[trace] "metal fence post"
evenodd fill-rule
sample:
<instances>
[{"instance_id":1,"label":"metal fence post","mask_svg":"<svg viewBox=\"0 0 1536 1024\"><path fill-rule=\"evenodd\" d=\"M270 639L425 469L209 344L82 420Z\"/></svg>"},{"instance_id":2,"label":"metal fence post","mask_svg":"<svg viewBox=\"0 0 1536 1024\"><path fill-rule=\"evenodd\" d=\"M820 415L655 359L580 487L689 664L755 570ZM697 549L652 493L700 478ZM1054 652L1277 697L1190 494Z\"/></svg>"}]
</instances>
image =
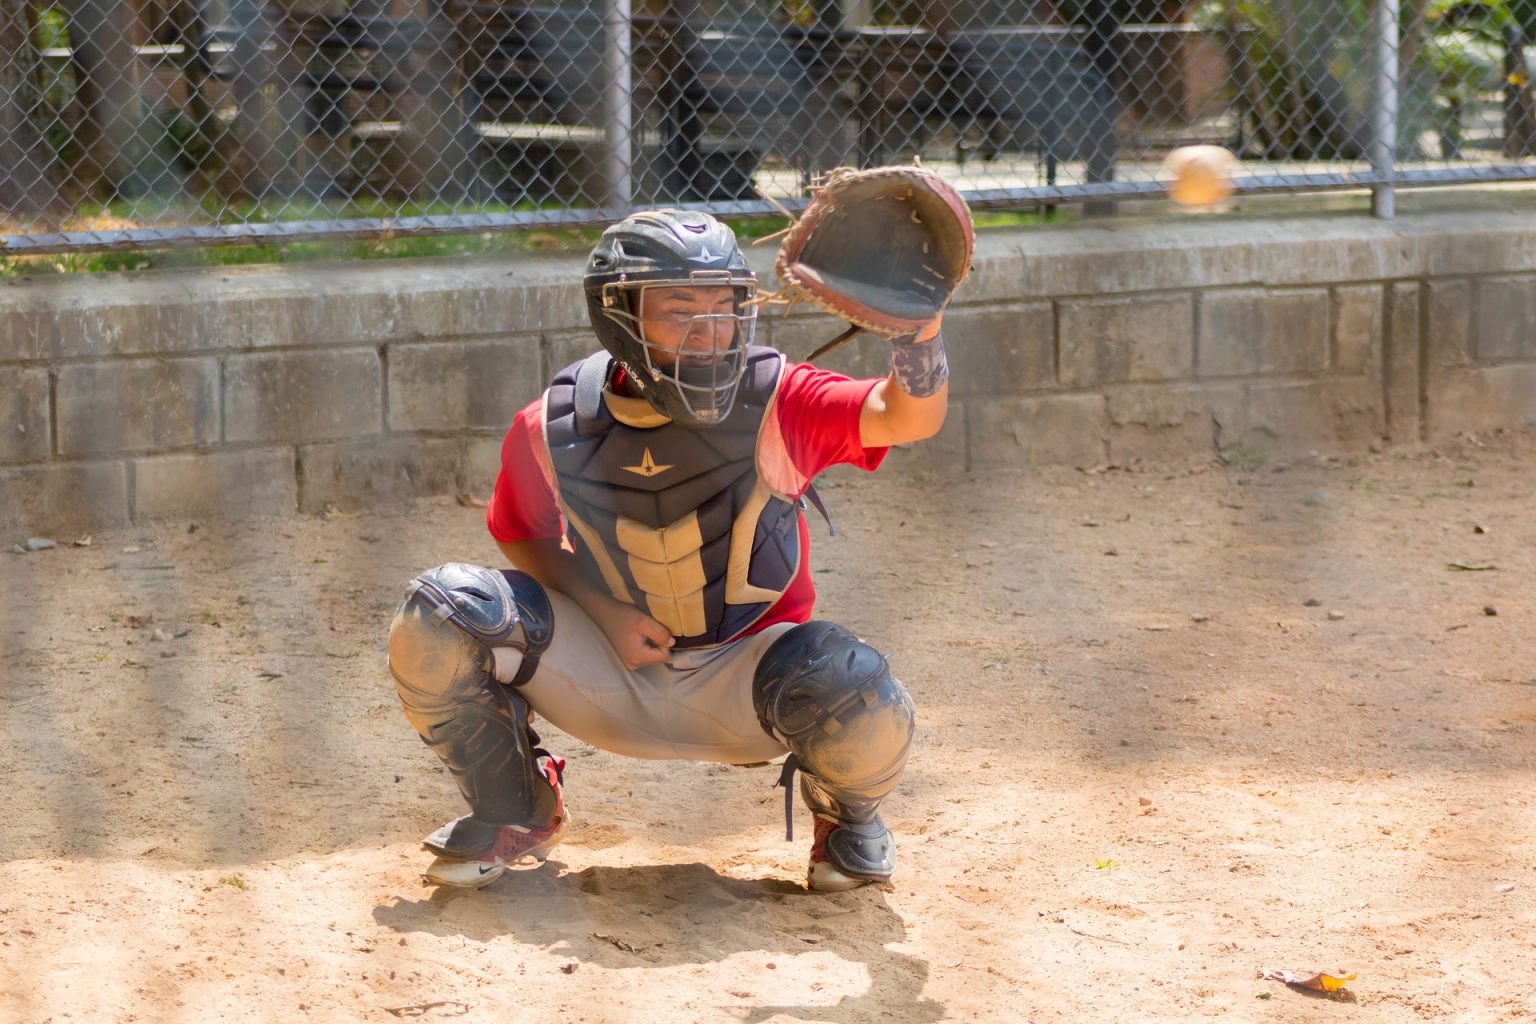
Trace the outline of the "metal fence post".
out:
<instances>
[{"instance_id":1,"label":"metal fence post","mask_svg":"<svg viewBox=\"0 0 1536 1024\"><path fill-rule=\"evenodd\" d=\"M608 0L605 21L605 53L606 75L605 102L605 164L609 189L608 202L615 207L626 207L632 202L633 190L632 109L631 105L633 73L630 0Z\"/></svg>"},{"instance_id":2,"label":"metal fence post","mask_svg":"<svg viewBox=\"0 0 1536 1024\"><path fill-rule=\"evenodd\" d=\"M1399 0L1376 0L1374 24L1377 79L1371 147L1372 170L1379 180L1372 185L1372 212L1377 218L1390 219L1395 216L1394 163L1398 125L1399 36Z\"/></svg>"}]
</instances>

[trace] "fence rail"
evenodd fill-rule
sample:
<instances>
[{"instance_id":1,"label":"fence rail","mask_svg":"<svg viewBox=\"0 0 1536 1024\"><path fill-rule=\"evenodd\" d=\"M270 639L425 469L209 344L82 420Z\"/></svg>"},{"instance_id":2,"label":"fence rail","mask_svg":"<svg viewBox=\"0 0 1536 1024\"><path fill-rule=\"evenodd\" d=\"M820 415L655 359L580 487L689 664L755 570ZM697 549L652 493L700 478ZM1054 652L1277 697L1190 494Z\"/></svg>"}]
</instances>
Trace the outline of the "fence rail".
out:
<instances>
[{"instance_id":1,"label":"fence rail","mask_svg":"<svg viewBox=\"0 0 1536 1024\"><path fill-rule=\"evenodd\" d=\"M979 209L1112 202L1165 195L1160 162L1171 148L1191 142L1221 143L1239 155L1239 192L1371 188L1377 214L1390 217L1395 188L1536 178L1536 114L1525 42L1536 30L1536 0L755 0L625 0L506 3L448 0L62 0L55 5L0 0L0 254L518 230L603 223L639 205L692 205L746 218L797 207L812 180L830 168L921 159L953 179Z\"/></svg>"}]
</instances>

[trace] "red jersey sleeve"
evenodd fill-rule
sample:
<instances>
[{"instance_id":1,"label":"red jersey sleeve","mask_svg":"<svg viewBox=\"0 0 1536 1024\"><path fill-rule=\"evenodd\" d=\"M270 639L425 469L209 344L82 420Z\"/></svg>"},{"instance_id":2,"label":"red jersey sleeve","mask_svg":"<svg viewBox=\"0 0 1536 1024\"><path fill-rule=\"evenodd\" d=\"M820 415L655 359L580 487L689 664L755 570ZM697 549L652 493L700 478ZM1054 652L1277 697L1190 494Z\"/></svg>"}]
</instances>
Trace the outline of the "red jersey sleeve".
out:
<instances>
[{"instance_id":1,"label":"red jersey sleeve","mask_svg":"<svg viewBox=\"0 0 1536 1024\"><path fill-rule=\"evenodd\" d=\"M865 447L860 440L860 415L865 401L880 379L855 379L810 365L792 363L787 366L777 397L775 410L786 453L796 470L808 481L830 465L851 464L865 470L875 470L889 451L887 447Z\"/></svg>"},{"instance_id":2,"label":"red jersey sleeve","mask_svg":"<svg viewBox=\"0 0 1536 1024\"><path fill-rule=\"evenodd\" d=\"M558 538L563 532L561 518L551 483L552 475L543 436L543 398L533 402L517 413L502 445L501 466L487 510L487 528L495 540L505 542Z\"/></svg>"}]
</instances>

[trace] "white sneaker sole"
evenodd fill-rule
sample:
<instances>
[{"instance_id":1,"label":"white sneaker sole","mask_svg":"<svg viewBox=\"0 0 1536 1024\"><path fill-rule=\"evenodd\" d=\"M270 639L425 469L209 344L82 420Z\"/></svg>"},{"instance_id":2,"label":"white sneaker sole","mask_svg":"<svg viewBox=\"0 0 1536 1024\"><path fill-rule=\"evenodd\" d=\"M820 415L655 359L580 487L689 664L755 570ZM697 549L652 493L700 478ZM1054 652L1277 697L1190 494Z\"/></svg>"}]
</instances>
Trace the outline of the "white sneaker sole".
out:
<instances>
[{"instance_id":1,"label":"white sneaker sole","mask_svg":"<svg viewBox=\"0 0 1536 1024\"><path fill-rule=\"evenodd\" d=\"M828 860L810 864L807 877L807 887L811 892L826 893L847 891L873 883L875 879L858 878L846 875L838 870Z\"/></svg>"},{"instance_id":2,"label":"white sneaker sole","mask_svg":"<svg viewBox=\"0 0 1536 1024\"><path fill-rule=\"evenodd\" d=\"M431 884L466 889L479 889L496 881L505 871L505 863L499 860L489 862L479 861L467 861L436 857L423 873L424 880Z\"/></svg>"},{"instance_id":3,"label":"white sneaker sole","mask_svg":"<svg viewBox=\"0 0 1536 1024\"><path fill-rule=\"evenodd\" d=\"M423 873L422 877L430 884L469 889L478 889L490 885L504 874L507 864L530 859L545 860L552 849L561 842L570 824L568 817L556 832L544 842L522 852L510 862L497 859L488 862L478 860L468 861L437 856Z\"/></svg>"}]
</instances>

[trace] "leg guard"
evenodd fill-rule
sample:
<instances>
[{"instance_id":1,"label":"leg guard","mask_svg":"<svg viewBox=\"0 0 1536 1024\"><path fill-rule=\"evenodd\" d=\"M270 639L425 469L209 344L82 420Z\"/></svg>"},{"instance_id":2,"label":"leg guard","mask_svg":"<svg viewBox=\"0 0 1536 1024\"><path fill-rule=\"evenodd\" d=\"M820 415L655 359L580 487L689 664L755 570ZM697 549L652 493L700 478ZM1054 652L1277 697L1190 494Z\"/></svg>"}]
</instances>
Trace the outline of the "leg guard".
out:
<instances>
[{"instance_id":1,"label":"leg guard","mask_svg":"<svg viewBox=\"0 0 1536 1024\"><path fill-rule=\"evenodd\" d=\"M457 823L456 836L442 836L442 851L462 856L479 852L472 848L494 835L494 826L542 827L555 813L556 795L535 764L537 737L531 730L526 702L493 679L491 648L506 646L522 650L524 659L517 683L526 682L553 632L548 596L531 576L515 570L499 571L451 563L432 570L413 580L389 631L388 660L406 716L426 744L447 766L473 813Z\"/></svg>"},{"instance_id":2,"label":"leg guard","mask_svg":"<svg viewBox=\"0 0 1536 1024\"><path fill-rule=\"evenodd\" d=\"M894 844L878 813L879 803L894 789L907 759L915 727L915 709L904 687L890 673L885 658L844 628L829 622L811 621L790 630L772 644L759 662L754 679L754 703L761 725L789 748L801 773L801 795L813 812L842 825L827 838L827 854L838 869L855 878L887 879L894 866Z\"/></svg>"}]
</instances>

